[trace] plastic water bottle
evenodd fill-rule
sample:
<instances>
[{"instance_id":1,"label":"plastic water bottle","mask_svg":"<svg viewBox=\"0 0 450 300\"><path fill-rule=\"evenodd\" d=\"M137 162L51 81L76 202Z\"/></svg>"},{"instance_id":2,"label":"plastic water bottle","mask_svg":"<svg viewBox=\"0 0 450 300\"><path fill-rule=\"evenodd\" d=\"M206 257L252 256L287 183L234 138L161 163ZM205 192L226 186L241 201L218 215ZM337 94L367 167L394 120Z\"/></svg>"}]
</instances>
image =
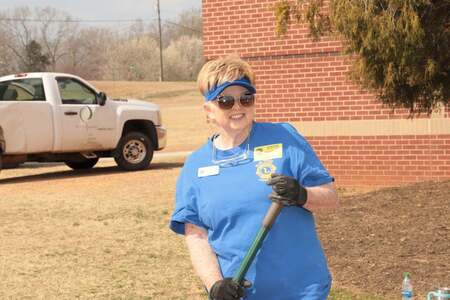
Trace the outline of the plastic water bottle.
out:
<instances>
[{"instance_id":1,"label":"plastic water bottle","mask_svg":"<svg viewBox=\"0 0 450 300\"><path fill-rule=\"evenodd\" d=\"M413 298L413 289L410 276L411 277L409 272L405 272L403 275L402 290L401 292L402 296L402 300L412 300Z\"/></svg>"}]
</instances>

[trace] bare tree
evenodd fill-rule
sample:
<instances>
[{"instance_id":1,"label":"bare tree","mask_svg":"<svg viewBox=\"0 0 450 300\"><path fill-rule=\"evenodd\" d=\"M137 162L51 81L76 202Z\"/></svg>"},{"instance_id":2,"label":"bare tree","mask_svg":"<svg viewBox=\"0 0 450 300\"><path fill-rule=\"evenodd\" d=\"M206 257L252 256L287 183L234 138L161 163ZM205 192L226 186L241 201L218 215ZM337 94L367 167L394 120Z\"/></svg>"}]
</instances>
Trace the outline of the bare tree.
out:
<instances>
[{"instance_id":1,"label":"bare tree","mask_svg":"<svg viewBox=\"0 0 450 300\"><path fill-rule=\"evenodd\" d=\"M37 52L49 59L49 70L71 73L90 79L139 80L157 80L159 75L159 53L158 40L159 36L155 22L148 23L138 19L129 26L123 26L119 28L107 27L82 27L67 13L50 7L31 9L27 7L20 7L10 11L0 11L0 73L5 74L25 71L30 64L26 49L33 40L42 47L39 51L32 47ZM167 71L167 80L194 80L202 63L202 42L201 38L202 24L200 10L189 10L182 13L172 21L166 20L163 24L164 67Z\"/></svg>"},{"instance_id":2,"label":"bare tree","mask_svg":"<svg viewBox=\"0 0 450 300\"><path fill-rule=\"evenodd\" d=\"M1 26L4 33L5 46L16 58L19 69L27 65L26 50L31 41L35 41L42 45L42 53L48 56L50 64L50 69L54 72L57 68L57 64L63 56L67 54L67 50L64 46L69 38L76 35L77 25L71 22L71 17L67 14L49 7L32 11L27 7L19 7L10 12L6 12L2 14Z\"/></svg>"},{"instance_id":3,"label":"bare tree","mask_svg":"<svg viewBox=\"0 0 450 300\"><path fill-rule=\"evenodd\" d=\"M69 39L74 36L77 36L78 26L67 13L49 7L36 10L36 14L42 22L40 23L39 30L41 43L50 60L50 67L52 71L56 71L57 67L57 64L63 56L68 55L68 49L67 47Z\"/></svg>"},{"instance_id":4,"label":"bare tree","mask_svg":"<svg viewBox=\"0 0 450 300\"><path fill-rule=\"evenodd\" d=\"M146 35L146 27L144 21L141 19L137 19L136 21L129 26L127 33L127 38L130 39L138 39Z\"/></svg>"},{"instance_id":5,"label":"bare tree","mask_svg":"<svg viewBox=\"0 0 450 300\"><path fill-rule=\"evenodd\" d=\"M197 37L191 36L181 36L176 40L171 42L171 44L166 48L164 52L166 75L167 80L177 81L182 80L195 80L196 77L200 69L204 62L203 55L203 49L202 40Z\"/></svg>"},{"instance_id":6,"label":"bare tree","mask_svg":"<svg viewBox=\"0 0 450 300\"><path fill-rule=\"evenodd\" d=\"M202 40L202 18L200 9L192 9L184 11L172 21L173 20L165 20L163 28L163 43L164 47L168 47L172 41L178 40L181 36L191 36L196 37Z\"/></svg>"},{"instance_id":7,"label":"bare tree","mask_svg":"<svg viewBox=\"0 0 450 300\"><path fill-rule=\"evenodd\" d=\"M99 79L103 77L102 72L107 61L106 53L117 38L117 35L107 28L95 27L81 28L76 35L72 36L67 42L67 54L59 65L59 69L61 71L78 75L87 79Z\"/></svg>"},{"instance_id":8,"label":"bare tree","mask_svg":"<svg viewBox=\"0 0 450 300\"><path fill-rule=\"evenodd\" d=\"M12 13L10 12L3 13L2 17L1 26L3 28L4 38L4 45L15 57L17 61L16 66L22 66L26 65L26 47L31 41L35 39L36 29L28 20L32 15L31 10L27 7L17 7Z\"/></svg>"},{"instance_id":9,"label":"bare tree","mask_svg":"<svg viewBox=\"0 0 450 300\"><path fill-rule=\"evenodd\" d=\"M110 80L157 80L159 75L158 44L155 40L147 36L139 39L129 40L123 39L112 44L110 46L106 54L107 61L102 69L103 79Z\"/></svg>"},{"instance_id":10,"label":"bare tree","mask_svg":"<svg viewBox=\"0 0 450 300\"><path fill-rule=\"evenodd\" d=\"M164 48L168 47L172 41L176 40L182 36L194 36L202 39L202 20L201 11L198 9L191 9L181 12L176 18L168 20L162 20L162 43ZM147 27L148 34L155 39L159 39L158 25L156 21L149 23Z\"/></svg>"},{"instance_id":11,"label":"bare tree","mask_svg":"<svg viewBox=\"0 0 450 300\"><path fill-rule=\"evenodd\" d=\"M7 37L5 31L4 33L4 28L0 28L0 76L6 75L15 72L17 68L16 64L14 62L15 57L14 55L7 46Z\"/></svg>"}]
</instances>

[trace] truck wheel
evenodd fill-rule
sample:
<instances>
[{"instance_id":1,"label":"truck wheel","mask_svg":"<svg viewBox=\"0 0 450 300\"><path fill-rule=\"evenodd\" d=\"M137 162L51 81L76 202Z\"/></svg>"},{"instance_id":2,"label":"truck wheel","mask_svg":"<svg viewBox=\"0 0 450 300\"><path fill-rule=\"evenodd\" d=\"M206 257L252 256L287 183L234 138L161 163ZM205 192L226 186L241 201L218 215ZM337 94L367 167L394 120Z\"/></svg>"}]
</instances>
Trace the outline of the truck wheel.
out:
<instances>
[{"instance_id":1,"label":"truck wheel","mask_svg":"<svg viewBox=\"0 0 450 300\"><path fill-rule=\"evenodd\" d=\"M20 167L20 163L6 163L8 164L3 163L2 168L5 169L14 169Z\"/></svg>"},{"instance_id":2,"label":"truck wheel","mask_svg":"<svg viewBox=\"0 0 450 300\"><path fill-rule=\"evenodd\" d=\"M148 168L153 157L154 147L149 137L139 132L130 132L125 135L121 138L115 151L114 158L117 164L121 169L129 171L140 170L147 169Z\"/></svg>"},{"instance_id":3,"label":"truck wheel","mask_svg":"<svg viewBox=\"0 0 450 300\"><path fill-rule=\"evenodd\" d=\"M94 167L98 161L100 159L97 157L95 158L91 158L89 159L85 158L82 160L70 161L66 161L65 164L69 167L75 170L84 169L90 169Z\"/></svg>"}]
</instances>

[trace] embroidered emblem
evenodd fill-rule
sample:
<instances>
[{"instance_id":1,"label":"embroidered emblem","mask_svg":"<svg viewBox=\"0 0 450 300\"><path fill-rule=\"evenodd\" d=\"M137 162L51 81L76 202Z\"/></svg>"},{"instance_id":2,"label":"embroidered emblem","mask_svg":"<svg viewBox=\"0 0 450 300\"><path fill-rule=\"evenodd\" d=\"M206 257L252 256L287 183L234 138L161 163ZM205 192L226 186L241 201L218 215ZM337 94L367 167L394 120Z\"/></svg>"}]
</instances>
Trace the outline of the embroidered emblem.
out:
<instances>
[{"instance_id":1,"label":"embroidered emblem","mask_svg":"<svg viewBox=\"0 0 450 300\"><path fill-rule=\"evenodd\" d=\"M264 161L261 161L256 164L256 174L260 179L262 181L267 181L270 177L273 172L274 174L276 170L276 166L274 165L272 160L268 160Z\"/></svg>"}]
</instances>

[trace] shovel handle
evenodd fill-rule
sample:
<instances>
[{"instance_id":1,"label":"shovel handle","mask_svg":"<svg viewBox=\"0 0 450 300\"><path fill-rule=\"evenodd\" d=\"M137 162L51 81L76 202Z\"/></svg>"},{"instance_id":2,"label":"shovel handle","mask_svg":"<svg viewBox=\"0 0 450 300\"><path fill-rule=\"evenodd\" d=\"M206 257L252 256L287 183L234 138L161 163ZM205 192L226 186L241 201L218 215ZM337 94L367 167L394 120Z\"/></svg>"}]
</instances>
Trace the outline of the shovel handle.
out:
<instances>
[{"instance_id":1,"label":"shovel handle","mask_svg":"<svg viewBox=\"0 0 450 300\"><path fill-rule=\"evenodd\" d=\"M233 278L236 283L241 284L245 276L259 249L260 249L265 238L280 212L282 208L281 204L273 202L269 208L265 216L261 227L251 246L243 260L241 264L239 269Z\"/></svg>"},{"instance_id":2,"label":"shovel handle","mask_svg":"<svg viewBox=\"0 0 450 300\"><path fill-rule=\"evenodd\" d=\"M283 206L280 204L276 202L273 202L269 208L269 209L264 218L263 223L263 227L270 229L274 223L281 210Z\"/></svg>"}]
</instances>

